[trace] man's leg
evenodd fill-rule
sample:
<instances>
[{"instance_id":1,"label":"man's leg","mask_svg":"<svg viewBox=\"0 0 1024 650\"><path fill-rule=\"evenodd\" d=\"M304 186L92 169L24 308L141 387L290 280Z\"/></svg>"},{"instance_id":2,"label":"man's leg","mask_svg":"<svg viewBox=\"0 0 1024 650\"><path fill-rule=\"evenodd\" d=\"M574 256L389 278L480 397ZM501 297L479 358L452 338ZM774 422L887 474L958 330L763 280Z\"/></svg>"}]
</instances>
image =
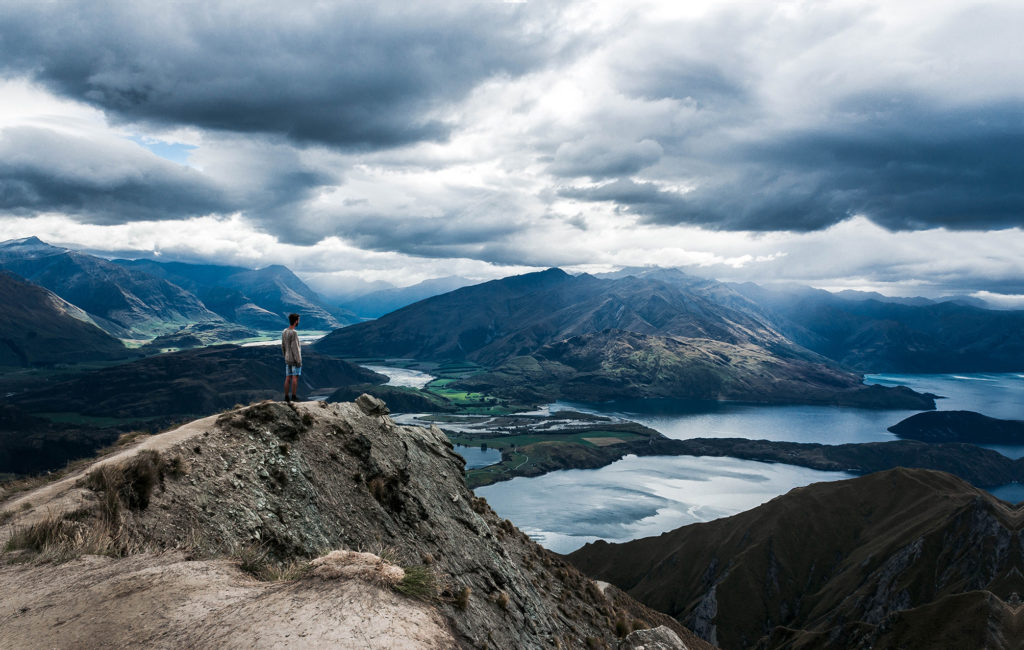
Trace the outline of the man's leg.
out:
<instances>
[{"instance_id":1,"label":"man's leg","mask_svg":"<svg viewBox=\"0 0 1024 650\"><path fill-rule=\"evenodd\" d=\"M292 388L291 397L292 401L297 401L297 387L300 376L294 375L291 377L292 381Z\"/></svg>"},{"instance_id":2,"label":"man's leg","mask_svg":"<svg viewBox=\"0 0 1024 650\"><path fill-rule=\"evenodd\" d=\"M293 375L287 375L285 378L285 401L291 401L295 394L295 387L299 382L299 378Z\"/></svg>"}]
</instances>

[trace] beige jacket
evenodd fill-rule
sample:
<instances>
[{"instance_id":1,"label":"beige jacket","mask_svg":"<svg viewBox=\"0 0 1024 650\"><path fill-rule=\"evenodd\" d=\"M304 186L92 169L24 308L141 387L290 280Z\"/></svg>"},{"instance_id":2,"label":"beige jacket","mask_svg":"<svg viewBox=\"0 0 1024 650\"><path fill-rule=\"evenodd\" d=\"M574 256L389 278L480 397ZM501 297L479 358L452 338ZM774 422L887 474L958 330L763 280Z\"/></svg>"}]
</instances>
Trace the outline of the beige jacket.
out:
<instances>
[{"instance_id":1,"label":"beige jacket","mask_svg":"<svg viewBox=\"0 0 1024 650\"><path fill-rule=\"evenodd\" d=\"M301 366L302 364L300 345L297 332L295 329L288 327L282 333L282 350L286 364L293 366Z\"/></svg>"}]
</instances>

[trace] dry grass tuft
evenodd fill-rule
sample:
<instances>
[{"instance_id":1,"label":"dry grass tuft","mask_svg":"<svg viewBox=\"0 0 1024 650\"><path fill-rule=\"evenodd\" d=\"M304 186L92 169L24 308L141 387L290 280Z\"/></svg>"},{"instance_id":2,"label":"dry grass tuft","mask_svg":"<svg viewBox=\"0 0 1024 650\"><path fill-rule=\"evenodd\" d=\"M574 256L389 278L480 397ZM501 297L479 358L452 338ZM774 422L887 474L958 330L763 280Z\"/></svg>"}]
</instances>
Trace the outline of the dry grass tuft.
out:
<instances>
[{"instance_id":1,"label":"dry grass tuft","mask_svg":"<svg viewBox=\"0 0 1024 650\"><path fill-rule=\"evenodd\" d=\"M16 494L33 490L61 479L72 473L80 471L107 456L120 451L141 439L151 437L148 433L141 431L134 431L121 434L114 443L97 451L95 456L78 459L70 462L63 468L35 476L23 477L1 482L0 502L12 497ZM166 430L174 429L173 425Z\"/></svg>"},{"instance_id":2,"label":"dry grass tuft","mask_svg":"<svg viewBox=\"0 0 1024 650\"><path fill-rule=\"evenodd\" d=\"M279 563L270 559L268 548L259 544L250 544L237 547L232 555L239 563L239 568L258 580L266 582L273 582L299 579L308 575L312 569L310 562L303 560L296 559L286 563Z\"/></svg>"},{"instance_id":3,"label":"dry grass tuft","mask_svg":"<svg viewBox=\"0 0 1024 650\"><path fill-rule=\"evenodd\" d=\"M54 546L67 544L74 536L76 526L71 522L67 521L61 517L49 517L40 522L17 528L5 546L5 551L24 550L39 552Z\"/></svg>"},{"instance_id":4,"label":"dry grass tuft","mask_svg":"<svg viewBox=\"0 0 1024 650\"><path fill-rule=\"evenodd\" d=\"M478 514L484 514L489 510L489 506L485 498L473 496L470 500L470 505L472 510Z\"/></svg>"},{"instance_id":5,"label":"dry grass tuft","mask_svg":"<svg viewBox=\"0 0 1024 650\"><path fill-rule=\"evenodd\" d=\"M143 450L122 465L103 465L86 476L85 483L88 488L104 495L101 501L103 517L109 521L116 521L122 505L134 510L143 510L148 507L152 495L157 486L162 486L166 475L171 474L176 476L181 474L184 462L179 456L169 462L165 461L160 454L152 450Z\"/></svg>"},{"instance_id":6,"label":"dry grass tuft","mask_svg":"<svg viewBox=\"0 0 1024 650\"><path fill-rule=\"evenodd\" d=\"M119 557L142 550L138 546L130 543L120 530L111 527L102 521L90 520L92 513L86 509L65 515L52 515L39 522L15 529L4 549L5 552L26 551L36 560L62 562L87 554Z\"/></svg>"},{"instance_id":7,"label":"dry grass tuft","mask_svg":"<svg viewBox=\"0 0 1024 650\"><path fill-rule=\"evenodd\" d=\"M626 636L633 630L625 618L619 616L615 621L615 633L617 637L621 638Z\"/></svg>"},{"instance_id":8,"label":"dry grass tuft","mask_svg":"<svg viewBox=\"0 0 1024 650\"><path fill-rule=\"evenodd\" d=\"M401 581L394 586L395 591L410 597L428 601L437 598L437 581L433 570L429 567L421 565L404 567L404 576Z\"/></svg>"},{"instance_id":9,"label":"dry grass tuft","mask_svg":"<svg viewBox=\"0 0 1024 650\"><path fill-rule=\"evenodd\" d=\"M510 605L510 599L508 593L503 590L499 591L495 598L495 601L498 606L505 610L508 610Z\"/></svg>"},{"instance_id":10,"label":"dry grass tuft","mask_svg":"<svg viewBox=\"0 0 1024 650\"><path fill-rule=\"evenodd\" d=\"M122 448L127 446L142 438L148 438L149 434L142 431L132 431L120 435L114 443L104 451L110 450L110 451Z\"/></svg>"},{"instance_id":11,"label":"dry grass tuft","mask_svg":"<svg viewBox=\"0 0 1024 650\"><path fill-rule=\"evenodd\" d=\"M471 587L465 585L458 593L456 597L455 604L460 610L466 610L468 607L470 598L472 591Z\"/></svg>"}]
</instances>

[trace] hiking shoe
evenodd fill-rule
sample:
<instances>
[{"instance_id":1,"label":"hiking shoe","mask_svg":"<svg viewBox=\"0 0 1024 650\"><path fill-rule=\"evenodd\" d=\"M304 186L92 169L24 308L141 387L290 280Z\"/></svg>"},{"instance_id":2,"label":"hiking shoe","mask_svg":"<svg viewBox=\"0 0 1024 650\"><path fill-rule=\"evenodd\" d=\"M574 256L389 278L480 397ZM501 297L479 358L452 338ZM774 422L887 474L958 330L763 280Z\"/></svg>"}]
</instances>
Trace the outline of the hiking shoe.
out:
<instances>
[{"instance_id":1,"label":"hiking shoe","mask_svg":"<svg viewBox=\"0 0 1024 650\"><path fill-rule=\"evenodd\" d=\"M284 400L286 403L290 402L292 398L290 398L288 394L285 394Z\"/></svg>"},{"instance_id":2,"label":"hiking shoe","mask_svg":"<svg viewBox=\"0 0 1024 650\"><path fill-rule=\"evenodd\" d=\"M298 395L293 394L290 399L290 401L295 402L305 401L297 396Z\"/></svg>"}]
</instances>

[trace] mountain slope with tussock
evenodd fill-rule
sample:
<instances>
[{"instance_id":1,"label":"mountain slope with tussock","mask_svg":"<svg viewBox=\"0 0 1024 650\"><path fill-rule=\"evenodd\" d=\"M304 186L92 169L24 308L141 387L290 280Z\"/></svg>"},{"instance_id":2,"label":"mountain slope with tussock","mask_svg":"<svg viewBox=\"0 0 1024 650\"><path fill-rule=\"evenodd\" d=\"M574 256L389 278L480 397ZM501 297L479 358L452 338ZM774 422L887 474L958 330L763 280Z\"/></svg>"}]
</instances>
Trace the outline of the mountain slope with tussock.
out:
<instances>
[{"instance_id":1,"label":"mountain slope with tussock","mask_svg":"<svg viewBox=\"0 0 1024 650\"><path fill-rule=\"evenodd\" d=\"M618 647L633 629L667 626L691 648L708 647L676 622L645 607L611 587L604 590L563 561L535 544L464 486L464 464L440 430L394 425L380 402L366 396L356 403L287 405L273 401L235 409L147 439L138 446L95 463L82 473L0 502L0 539L7 562L0 565L0 619L17 623L3 626L0 643L38 632L48 645L66 645L103 635L155 645L274 645L290 633L297 644L321 640L342 647L367 647L367 640L318 637L321 614L343 630L352 627L344 612L348 598L364 597L374 620L418 621L438 633L420 644L395 633L395 647L488 647L493 648ZM123 607L103 605L53 628L61 602L122 598ZM53 586L51 566L40 560L61 561L68 580L65 590ZM369 571L351 571L348 566L364 552L373 553ZM133 612L138 636L109 628L126 624L125 611ZM231 636L247 620L253 629ZM208 576L214 587L195 576Z\"/></svg>"}]
</instances>

